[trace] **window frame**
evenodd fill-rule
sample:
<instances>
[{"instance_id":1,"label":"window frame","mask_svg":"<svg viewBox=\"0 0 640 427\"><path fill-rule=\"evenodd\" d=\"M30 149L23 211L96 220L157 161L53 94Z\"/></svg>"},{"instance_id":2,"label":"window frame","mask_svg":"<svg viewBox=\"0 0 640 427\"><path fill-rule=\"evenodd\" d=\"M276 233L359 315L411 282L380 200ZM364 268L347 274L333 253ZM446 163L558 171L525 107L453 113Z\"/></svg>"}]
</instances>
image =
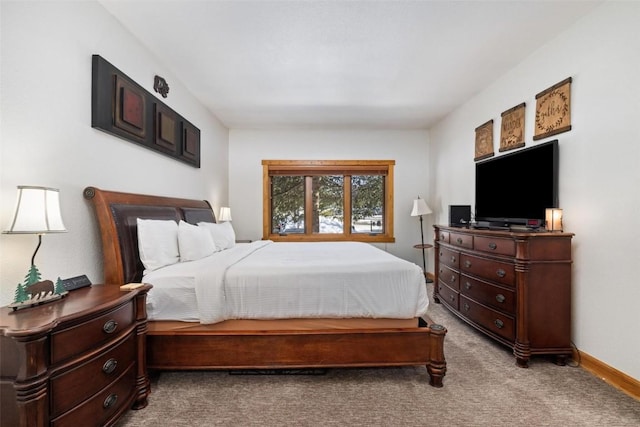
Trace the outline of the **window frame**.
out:
<instances>
[{"instance_id":1,"label":"window frame","mask_svg":"<svg viewBox=\"0 0 640 427\"><path fill-rule=\"evenodd\" d=\"M394 230L394 200L393 183L395 160L262 160L263 170L263 239L275 241L357 241L373 243L395 243ZM313 233L305 226L305 233L280 234L272 233L271 202L271 175L333 175L339 174L345 176L370 174L375 172L384 176L384 203L385 209L383 233L351 233L351 180L345 180L343 196L344 212L344 233ZM309 199L306 195L309 192L305 191L305 213L310 208Z\"/></svg>"}]
</instances>

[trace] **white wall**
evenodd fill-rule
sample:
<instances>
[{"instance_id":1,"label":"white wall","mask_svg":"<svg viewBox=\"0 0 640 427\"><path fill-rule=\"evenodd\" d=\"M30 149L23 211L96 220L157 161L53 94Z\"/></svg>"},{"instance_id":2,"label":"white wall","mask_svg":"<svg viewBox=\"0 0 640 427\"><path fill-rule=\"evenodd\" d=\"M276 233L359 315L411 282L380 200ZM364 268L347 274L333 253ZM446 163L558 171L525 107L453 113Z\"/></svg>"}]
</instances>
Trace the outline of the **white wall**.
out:
<instances>
[{"instance_id":1,"label":"white wall","mask_svg":"<svg viewBox=\"0 0 640 427\"><path fill-rule=\"evenodd\" d=\"M640 19L640 2L608 2L580 21L445 119L431 130L431 182L433 186L431 203L439 222L446 223L446 205L461 203L474 205L474 128L494 118L494 149L498 156L500 117L501 112L526 101L525 138L527 146L533 145L535 94L568 77L572 77L572 130L540 141L558 139L560 146L560 207L564 209L564 230L575 233L573 244L573 340L579 349L636 379L640 379L640 311L637 306L640 296L640 287L637 282L637 269L640 264L640 229L634 221L640 210L640 127L637 123L640 119L640 39L637 32Z\"/></svg>"},{"instance_id":2,"label":"white wall","mask_svg":"<svg viewBox=\"0 0 640 427\"><path fill-rule=\"evenodd\" d=\"M377 245L400 257L422 265L421 253L413 248L414 244L420 243L420 232L418 219L410 216L413 200L419 195L426 199L431 191L428 178L428 137L426 131L364 130L247 130L231 129L229 136L229 198L233 216L233 224L239 238L256 240L262 238L262 159L318 160L374 160L378 159L395 160L394 177L394 221L395 243ZM431 215L424 217L425 241L432 242L433 238ZM432 264L426 268L433 271Z\"/></svg>"},{"instance_id":3,"label":"white wall","mask_svg":"<svg viewBox=\"0 0 640 427\"><path fill-rule=\"evenodd\" d=\"M83 188L90 185L111 190L207 199L216 207L227 203L228 132L166 69L158 59L152 56L97 2L9 2L1 1L1 71L0 226L5 229L13 212L17 185L41 185L59 188L61 192L61 209L68 233L45 235L36 262L44 278L54 279L86 274L95 283L102 281L101 244L91 207L82 197ZM202 168L198 169L91 128L91 54L99 54L153 94L153 75L164 76L170 86L169 97L161 100L201 129ZM37 243L36 235L0 235L0 306L11 302L16 285L24 279Z\"/></svg>"}]
</instances>

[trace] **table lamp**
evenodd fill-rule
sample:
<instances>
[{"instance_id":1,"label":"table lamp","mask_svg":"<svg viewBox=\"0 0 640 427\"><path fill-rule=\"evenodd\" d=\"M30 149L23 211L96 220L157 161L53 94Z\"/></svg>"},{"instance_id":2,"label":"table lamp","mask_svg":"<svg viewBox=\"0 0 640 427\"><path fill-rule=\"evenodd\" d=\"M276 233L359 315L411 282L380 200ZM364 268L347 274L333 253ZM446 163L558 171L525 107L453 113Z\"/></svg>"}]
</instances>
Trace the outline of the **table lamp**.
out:
<instances>
[{"instance_id":1,"label":"table lamp","mask_svg":"<svg viewBox=\"0 0 640 427\"><path fill-rule=\"evenodd\" d=\"M60 211L59 196L59 190L53 188L34 186L18 186L17 200L15 211L10 224L7 230L3 231L3 234L38 234L38 244L31 258L31 263L29 271L26 277L25 287L31 285L40 281L40 274L35 264L35 257L41 245L43 234L66 232Z\"/></svg>"},{"instance_id":2,"label":"table lamp","mask_svg":"<svg viewBox=\"0 0 640 427\"><path fill-rule=\"evenodd\" d=\"M221 207L220 210L220 215L218 219L221 222L232 221L231 212L229 207Z\"/></svg>"}]
</instances>

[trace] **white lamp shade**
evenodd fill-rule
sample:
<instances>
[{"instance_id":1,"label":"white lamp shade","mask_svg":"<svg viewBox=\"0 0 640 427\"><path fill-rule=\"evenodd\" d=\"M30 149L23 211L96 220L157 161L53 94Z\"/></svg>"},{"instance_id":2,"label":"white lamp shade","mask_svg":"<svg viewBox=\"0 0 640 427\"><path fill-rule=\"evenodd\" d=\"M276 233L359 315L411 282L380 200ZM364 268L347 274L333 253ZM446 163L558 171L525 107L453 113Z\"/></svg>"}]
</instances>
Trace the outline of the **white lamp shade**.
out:
<instances>
[{"instance_id":1,"label":"white lamp shade","mask_svg":"<svg viewBox=\"0 0 640 427\"><path fill-rule=\"evenodd\" d=\"M232 220L230 208L228 207L221 207L220 210L219 221L230 221Z\"/></svg>"},{"instance_id":2,"label":"white lamp shade","mask_svg":"<svg viewBox=\"0 0 640 427\"><path fill-rule=\"evenodd\" d=\"M414 200L413 204L413 208L411 212L411 216L417 216L424 215L432 213L432 211L423 199L418 198Z\"/></svg>"},{"instance_id":3,"label":"white lamp shade","mask_svg":"<svg viewBox=\"0 0 640 427\"><path fill-rule=\"evenodd\" d=\"M16 206L13 218L9 227L4 233L10 233L39 234L59 232L66 232L60 211L59 194L59 190L45 187L27 186L17 186L18 192Z\"/></svg>"}]
</instances>

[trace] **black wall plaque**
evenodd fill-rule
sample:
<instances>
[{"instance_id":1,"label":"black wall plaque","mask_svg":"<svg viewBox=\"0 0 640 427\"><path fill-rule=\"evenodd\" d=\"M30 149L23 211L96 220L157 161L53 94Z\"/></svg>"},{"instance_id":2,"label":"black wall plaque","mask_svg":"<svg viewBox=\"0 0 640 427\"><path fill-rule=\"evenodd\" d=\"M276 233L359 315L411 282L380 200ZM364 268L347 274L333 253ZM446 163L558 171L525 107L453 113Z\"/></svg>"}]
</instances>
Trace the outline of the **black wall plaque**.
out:
<instances>
[{"instance_id":1,"label":"black wall plaque","mask_svg":"<svg viewBox=\"0 0 640 427\"><path fill-rule=\"evenodd\" d=\"M139 85L99 55L92 55L92 127L163 154L198 168L200 167L200 130Z\"/></svg>"}]
</instances>

